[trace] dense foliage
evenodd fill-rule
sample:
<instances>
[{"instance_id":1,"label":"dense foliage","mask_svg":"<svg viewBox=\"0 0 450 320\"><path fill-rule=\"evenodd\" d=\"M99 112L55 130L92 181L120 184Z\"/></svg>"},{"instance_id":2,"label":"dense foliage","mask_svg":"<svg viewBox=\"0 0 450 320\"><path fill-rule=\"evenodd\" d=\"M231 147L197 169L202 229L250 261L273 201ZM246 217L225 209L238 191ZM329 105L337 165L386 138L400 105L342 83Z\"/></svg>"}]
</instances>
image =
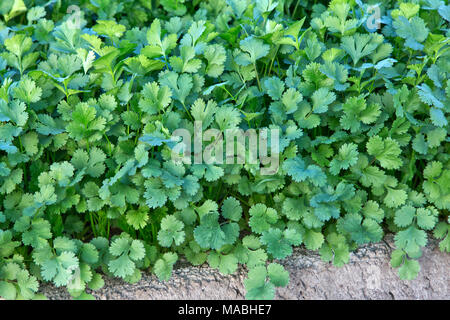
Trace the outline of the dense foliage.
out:
<instances>
[{"instance_id":1,"label":"dense foliage","mask_svg":"<svg viewBox=\"0 0 450 320\"><path fill-rule=\"evenodd\" d=\"M363 244L380 241L386 232L396 233L391 263L402 279L414 279L420 270L418 259L430 236L439 239L441 251L450 252L450 158L448 114L450 110L450 6L443 0L378 1L215 0L201 1L167 0L1 0L0 11L0 296L7 299L36 299L39 281L66 287L74 298L93 298L85 290L102 288L104 275L120 277L129 282L139 281L142 271L151 270L162 280L170 278L174 264L183 257L195 266L206 263L226 274L234 272L240 263L248 268L247 299L273 298L276 286L285 286L289 280L288 272L272 259L286 259L300 245L319 252L323 260L340 267L349 260L349 252ZM180 127L192 131L195 119L203 121L204 129L280 128L280 168L275 175L261 175L259 165L239 164L176 164L170 160L171 133ZM380 3L376 10L368 4Z\"/></svg>"}]
</instances>

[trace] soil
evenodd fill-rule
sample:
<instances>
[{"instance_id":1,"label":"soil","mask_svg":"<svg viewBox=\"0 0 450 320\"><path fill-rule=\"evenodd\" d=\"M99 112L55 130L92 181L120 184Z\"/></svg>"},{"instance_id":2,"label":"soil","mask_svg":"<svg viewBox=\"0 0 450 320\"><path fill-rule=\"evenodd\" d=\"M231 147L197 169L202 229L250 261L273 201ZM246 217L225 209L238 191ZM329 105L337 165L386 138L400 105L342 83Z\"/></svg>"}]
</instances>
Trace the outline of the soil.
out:
<instances>
[{"instance_id":1,"label":"soil","mask_svg":"<svg viewBox=\"0 0 450 320\"><path fill-rule=\"evenodd\" d=\"M287 287L277 289L276 299L403 299L450 299L450 254L439 251L438 241L431 241L424 250L423 256L419 259L421 270L416 280L408 281L403 281L398 278L397 271L390 266L390 254L394 247L392 236L387 236L383 242L362 246L351 254L349 263L339 268L322 261L317 253L297 248L292 256L279 262L285 266L290 273L291 279ZM119 279L105 279L105 287L92 293L97 299L153 299L244 299L245 291L243 283L246 273L245 268L240 268L235 274L224 276L217 271L206 266L194 267L183 264L174 270L172 278L166 282L161 282L153 275L143 273L142 278L138 283L128 284ZM41 291L50 299L71 299L65 288L57 288L47 284L42 286Z\"/></svg>"}]
</instances>

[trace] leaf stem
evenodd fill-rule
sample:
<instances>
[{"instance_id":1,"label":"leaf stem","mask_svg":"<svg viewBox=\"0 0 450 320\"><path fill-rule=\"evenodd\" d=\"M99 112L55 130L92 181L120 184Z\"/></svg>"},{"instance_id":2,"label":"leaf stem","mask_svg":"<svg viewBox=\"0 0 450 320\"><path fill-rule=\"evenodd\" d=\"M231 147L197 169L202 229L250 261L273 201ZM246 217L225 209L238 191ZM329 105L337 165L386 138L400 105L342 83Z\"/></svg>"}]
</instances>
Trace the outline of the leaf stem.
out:
<instances>
[{"instance_id":1,"label":"leaf stem","mask_svg":"<svg viewBox=\"0 0 450 320\"><path fill-rule=\"evenodd\" d=\"M111 143L105 132L103 134L106 139L108 143L108 152L111 157L112 153Z\"/></svg>"},{"instance_id":2,"label":"leaf stem","mask_svg":"<svg viewBox=\"0 0 450 320\"><path fill-rule=\"evenodd\" d=\"M254 68L256 75L257 82L258 86L260 92L261 90L261 86L259 77L256 65L256 63L252 64L254 65Z\"/></svg>"}]
</instances>

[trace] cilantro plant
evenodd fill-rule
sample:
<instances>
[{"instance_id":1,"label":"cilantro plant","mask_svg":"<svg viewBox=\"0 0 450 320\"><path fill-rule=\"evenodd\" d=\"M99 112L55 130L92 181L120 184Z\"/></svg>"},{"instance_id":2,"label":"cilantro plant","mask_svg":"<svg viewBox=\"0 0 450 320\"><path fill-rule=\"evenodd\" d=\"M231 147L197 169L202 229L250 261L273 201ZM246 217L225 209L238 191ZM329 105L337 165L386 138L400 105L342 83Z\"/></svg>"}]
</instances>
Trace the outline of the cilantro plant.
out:
<instances>
[{"instance_id":1,"label":"cilantro plant","mask_svg":"<svg viewBox=\"0 0 450 320\"><path fill-rule=\"evenodd\" d=\"M89 292L103 287L105 275L137 283L143 271L154 272L161 281L168 280L180 258L194 265L207 264L225 274L234 273L241 264L249 271L245 283L248 299L273 299L276 287L288 285L290 275L276 260L287 258L299 246L319 252L322 259L338 267L348 262L350 252L360 245L381 241L385 233L394 233L395 245L391 262L402 280L414 279L420 271L419 259L431 236L438 239L440 251L450 252L450 146L449 142L450 82L450 6L443 0L366 1L220 0L107 0L1 0L0 13L0 296L7 299L40 299L39 283L46 282L65 287L76 300L94 298ZM200 120L204 129L279 129L279 168L272 175L261 175L259 164L177 163L170 158L174 143L170 136L178 129L196 130L194 122Z\"/></svg>"}]
</instances>

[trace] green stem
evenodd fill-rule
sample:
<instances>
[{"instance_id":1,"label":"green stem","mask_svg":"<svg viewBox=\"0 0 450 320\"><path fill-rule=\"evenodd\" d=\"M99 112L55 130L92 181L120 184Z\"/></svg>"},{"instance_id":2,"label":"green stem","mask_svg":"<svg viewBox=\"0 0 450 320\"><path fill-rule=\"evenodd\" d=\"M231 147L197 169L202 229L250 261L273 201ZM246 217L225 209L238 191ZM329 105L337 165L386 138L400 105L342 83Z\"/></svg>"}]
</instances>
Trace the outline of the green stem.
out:
<instances>
[{"instance_id":1,"label":"green stem","mask_svg":"<svg viewBox=\"0 0 450 320\"><path fill-rule=\"evenodd\" d=\"M108 150L110 157L112 154L112 152L111 143L105 132L104 133L103 132L104 136L106 139L108 143Z\"/></svg>"},{"instance_id":2,"label":"green stem","mask_svg":"<svg viewBox=\"0 0 450 320\"><path fill-rule=\"evenodd\" d=\"M194 120L190 113L186 107L184 103L185 102L182 103L183 107L191 120L194 121Z\"/></svg>"},{"instance_id":3,"label":"green stem","mask_svg":"<svg viewBox=\"0 0 450 320\"><path fill-rule=\"evenodd\" d=\"M128 124L127 127L127 135L129 135L130 128ZM127 103L127 113L129 110L129 103Z\"/></svg>"},{"instance_id":4,"label":"green stem","mask_svg":"<svg viewBox=\"0 0 450 320\"><path fill-rule=\"evenodd\" d=\"M224 87L221 87L222 89L226 91L235 102L237 102L236 98Z\"/></svg>"},{"instance_id":5,"label":"green stem","mask_svg":"<svg viewBox=\"0 0 450 320\"><path fill-rule=\"evenodd\" d=\"M277 46L274 57L272 59L270 65L269 70L267 74L267 76L271 76L270 75L272 68L274 62L278 52L279 46Z\"/></svg>"},{"instance_id":6,"label":"green stem","mask_svg":"<svg viewBox=\"0 0 450 320\"><path fill-rule=\"evenodd\" d=\"M254 68L256 75L257 82L258 86L260 92L261 90L261 86L259 77L256 65L256 63L252 64L254 65Z\"/></svg>"},{"instance_id":7,"label":"green stem","mask_svg":"<svg viewBox=\"0 0 450 320\"><path fill-rule=\"evenodd\" d=\"M97 238L97 234L95 225L93 219L93 217L91 212L89 212L89 214L92 230L95 238L96 236Z\"/></svg>"},{"instance_id":8,"label":"green stem","mask_svg":"<svg viewBox=\"0 0 450 320\"><path fill-rule=\"evenodd\" d=\"M21 165L23 173L24 190L28 189L27 188L27 174L26 167L25 163L22 163ZM21 154L22 153L24 153L24 150L20 135L19 137L18 135L19 146Z\"/></svg>"},{"instance_id":9,"label":"green stem","mask_svg":"<svg viewBox=\"0 0 450 320\"><path fill-rule=\"evenodd\" d=\"M152 236L154 244L156 244L157 246L158 242L157 237L156 227L154 223L152 223L151 226L152 232Z\"/></svg>"},{"instance_id":10,"label":"green stem","mask_svg":"<svg viewBox=\"0 0 450 320\"><path fill-rule=\"evenodd\" d=\"M410 161L408 167L408 174L404 175L404 177L402 183L409 182L413 180L415 171L416 171L416 167L415 165L416 159L415 154L415 150L413 150L411 156Z\"/></svg>"},{"instance_id":11,"label":"green stem","mask_svg":"<svg viewBox=\"0 0 450 320\"><path fill-rule=\"evenodd\" d=\"M164 54L165 65L166 65L167 70L171 70L169 68L169 66L166 55Z\"/></svg>"},{"instance_id":12,"label":"green stem","mask_svg":"<svg viewBox=\"0 0 450 320\"><path fill-rule=\"evenodd\" d=\"M19 147L22 154L24 150L23 151L23 146L21 141L21 137L19 136L18 135Z\"/></svg>"},{"instance_id":13,"label":"green stem","mask_svg":"<svg viewBox=\"0 0 450 320\"><path fill-rule=\"evenodd\" d=\"M235 194L235 195L232 196L234 197L240 201L240 202L245 204L246 206L251 207L251 205L246 201L242 199L242 198Z\"/></svg>"},{"instance_id":14,"label":"green stem","mask_svg":"<svg viewBox=\"0 0 450 320\"><path fill-rule=\"evenodd\" d=\"M136 132L134 144L136 145L140 134L140 132L142 128L142 125L141 128L139 128L137 132Z\"/></svg>"},{"instance_id":15,"label":"green stem","mask_svg":"<svg viewBox=\"0 0 450 320\"><path fill-rule=\"evenodd\" d=\"M300 2L300 0L298 0L294 8L294 9L293 13L291 17L294 18L299 4Z\"/></svg>"},{"instance_id":16,"label":"green stem","mask_svg":"<svg viewBox=\"0 0 450 320\"><path fill-rule=\"evenodd\" d=\"M111 67L110 69L110 73L114 84L114 88L116 86L116 82L115 75Z\"/></svg>"}]
</instances>

